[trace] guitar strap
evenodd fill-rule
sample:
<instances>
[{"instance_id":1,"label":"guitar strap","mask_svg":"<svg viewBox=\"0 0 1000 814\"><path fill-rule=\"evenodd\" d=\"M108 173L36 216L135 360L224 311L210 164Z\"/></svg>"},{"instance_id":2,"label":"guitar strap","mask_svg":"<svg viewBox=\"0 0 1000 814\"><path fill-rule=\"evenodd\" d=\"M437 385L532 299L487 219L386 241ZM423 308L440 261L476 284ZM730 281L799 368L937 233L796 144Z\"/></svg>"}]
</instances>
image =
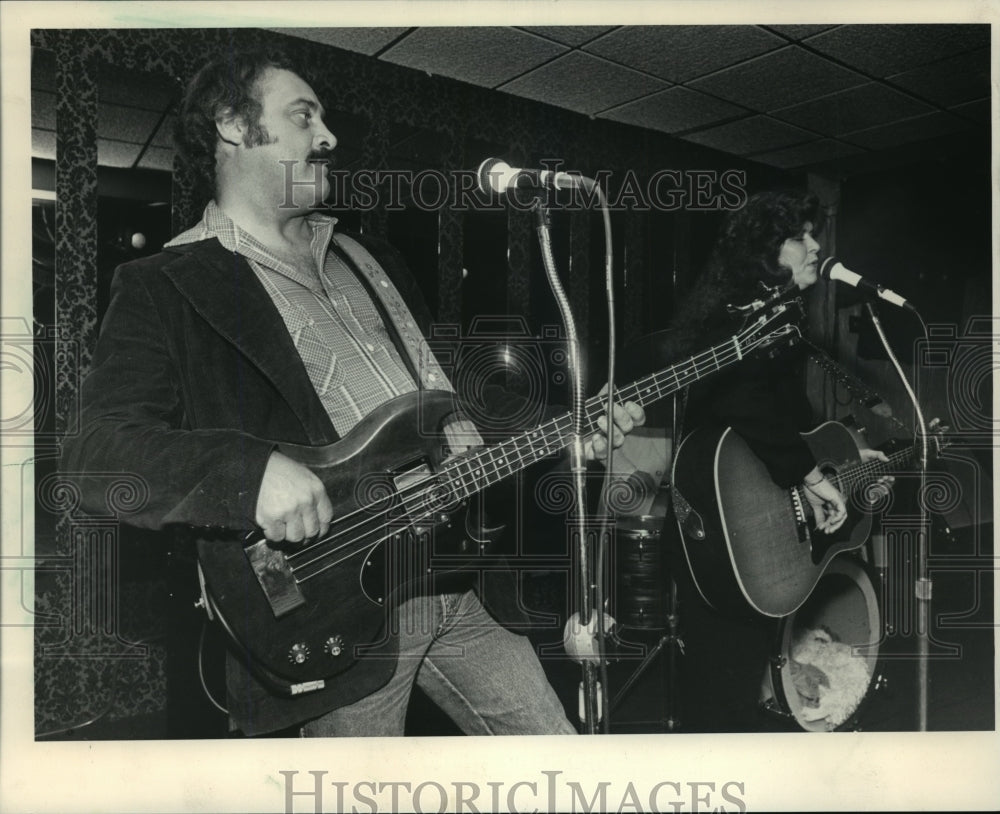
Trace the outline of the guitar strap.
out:
<instances>
[{"instance_id":1,"label":"guitar strap","mask_svg":"<svg viewBox=\"0 0 1000 814\"><path fill-rule=\"evenodd\" d=\"M381 266L368 250L357 241L343 234L334 233L329 246L348 266L367 289L418 389L455 391L413 317L405 301ZM473 422L459 417L444 428L445 435L453 452L457 453L483 445L483 440Z\"/></svg>"}]
</instances>

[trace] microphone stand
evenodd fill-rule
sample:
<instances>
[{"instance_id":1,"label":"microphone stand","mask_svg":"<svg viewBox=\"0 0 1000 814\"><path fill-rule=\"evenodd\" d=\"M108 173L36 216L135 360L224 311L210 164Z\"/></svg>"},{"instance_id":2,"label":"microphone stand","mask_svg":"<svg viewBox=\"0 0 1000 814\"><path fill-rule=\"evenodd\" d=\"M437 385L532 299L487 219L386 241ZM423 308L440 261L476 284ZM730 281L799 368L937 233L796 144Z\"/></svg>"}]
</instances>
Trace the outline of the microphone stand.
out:
<instances>
[{"instance_id":1,"label":"microphone stand","mask_svg":"<svg viewBox=\"0 0 1000 814\"><path fill-rule=\"evenodd\" d=\"M586 525L586 463L584 451L585 426L585 383L579 341L570 305L556 271L550 236L551 217L548 208L537 198L533 206L542 258L548 280L556 300L567 336L568 373L571 386L571 404L572 424L569 456L575 503L574 526L578 556L577 591L578 598L577 609L579 615L581 636L588 636L592 606L592 591L590 569L591 556ZM597 661L585 657L581 662L582 672L582 685L581 714L586 734L596 734L599 717L597 668Z\"/></svg>"},{"instance_id":2,"label":"microphone stand","mask_svg":"<svg viewBox=\"0 0 1000 814\"><path fill-rule=\"evenodd\" d=\"M927 719L929 678L930 606L932 595L932 584L928 570L930 520L925 504L926 485L930 454L927 428L919 402L890 346L873 304L866 301L866 307L885 351L913 405L917 432L920 442L919 462L920 470L918 498L917 561L917 573L914 584L914 592L917 610L917 642L918 646L917 709L918 731L927 731Z\"/></svg>"}]
</instances>

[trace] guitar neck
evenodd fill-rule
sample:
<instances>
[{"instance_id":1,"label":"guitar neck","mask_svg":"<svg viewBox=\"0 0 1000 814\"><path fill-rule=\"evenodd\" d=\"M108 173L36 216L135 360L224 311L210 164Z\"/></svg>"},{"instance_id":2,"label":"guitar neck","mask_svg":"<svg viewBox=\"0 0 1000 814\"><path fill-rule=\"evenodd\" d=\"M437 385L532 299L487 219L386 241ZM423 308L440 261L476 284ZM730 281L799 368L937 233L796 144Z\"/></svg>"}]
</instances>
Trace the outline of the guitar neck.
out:
<instances>
[{"instance_id":1,"label":"guitar neck","mask_svg":"<svg viewBox=\"0 0 1000 814\"><path fill-rule=\"evenodd\" d=\"M856 464L839 472L836 478L836 484L843 494L850 494L853 490L873 483L881 477L909 468L914 452L913 448L904 448L888 456L888 462L877 459Z\"/></svg>"},{"instance_id":2,"label":"guitar neck","mask_svg":"<svg viewBox=\"0 0 1000 814\"><path fill-rule=\"evenodd\" d=\"M531 430L514 437L496 446L453 461L445 471L452 481L453 493L462 500L513 475L531 465L569 446L574 436L573 415L567 412ZM630 401L646 407L713 373L717 372L743 358L744 350L737 336L672 366L617 389L615 402L619 404ZM584 403L584 435L597 431L597 419L605 412L606 396L593 396Z\"/></svg>"}]
</instances>

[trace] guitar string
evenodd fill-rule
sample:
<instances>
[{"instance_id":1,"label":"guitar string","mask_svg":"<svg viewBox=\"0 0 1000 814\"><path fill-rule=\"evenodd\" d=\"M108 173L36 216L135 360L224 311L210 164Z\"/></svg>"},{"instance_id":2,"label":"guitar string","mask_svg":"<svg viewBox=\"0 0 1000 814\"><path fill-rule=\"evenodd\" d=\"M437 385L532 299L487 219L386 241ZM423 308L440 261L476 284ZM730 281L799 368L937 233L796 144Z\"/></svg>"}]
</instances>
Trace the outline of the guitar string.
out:
<instances>
[{"instance_id":1,"label":"guitar string","mask_svg":"<svg viewBox=\"0 0 1000 814\"><path fill-rule=\"evenodd\" d=\"M859 463L841 472L837 472L834 478L836 487L844 494L850 494L862 482L891 472L894 465L900 463L914 452L910 449L904 449L887 456L889 461L882 461L878 459ZM805 488L800 487L794 487L804 497Z\"/></svg>"},{"instance_id":2,"label":"guitar string","mask_svg":"<svg viewBox=\"0 0 1000 814\"><path fill-rule=\"evenodd\" d=\"M689 365L695 373L692 382L705 375L698 370L699 364L698 359L713 356L716 371L735 358L740 358L744 352L740 346L740 336L736 336L716 346L664 371L647 377L639 382L623 387L618 394L628 400L630 391L635 391L637 397L641 391L645 389L647 397L655 388L658 398L662 398L666 393L657 379L665 380L672 377L674 382L665 382L666 386L673 386L675 390L684 387L688 382L682 383L681 376L675 372ZM293 566L292 571L301 571L337 553L345 548L360 545L356 550L349 553L344 557L302 578L300 582L317 575L350 557L368 550L392 537L401 524L397 522L378 525L366 532L363 537L348 540L331 549L321 552L306 562ZM433 492L440 492L440 478L436 478L434 489L427 489L422 481L412 486L420 502L407 508L407 516L422 511L431 505ZM468 484L463 482L459 467L464 464L470 468L465 477L471 477L476 487L471 494L485 487L477 482L477 478L490 477L490 473L481 466L475 473L472 469L470 459L458 459L450 468L459 472L459 485L468 489ZM564 415L550 422L559 441L565 445L565 431L568 427L559 424L571 423L571 416ZM550 453L554 449L551 445L552 431L548 430L542 434L543 444L530 451L543 456ZM331 540L330 535L304 549L288 555L289 559L293 558L300 559ZM602 397L594 397L585 406L589 413L588 417L593 425L594 420L593 411L597 407L597 415L601 415ZM773 337L772 333L746 344L749 349ZM342 536L360 527L362 523L346 529L339 529L334 536ZM388 515L384 511L367 519L367 522L377 521ZM390 528L394 529L376 538L370 537L373 533ZM496 447L475 457L488 459ZM761 324L742 333L759 332L765 326ZM523 437L537 436L541 428L537 428ZM499 478L496 482L518 470L510 467L510 471ZM391 508L394 510L406 503L405 498ZM500 468L493 462L494 476L500 472ZM523 467L524 458L519 454L519 466ZM720 361L719 347L726 349ZM732 350L731 345L736 345L734 358L731 354ZM355 515L366 509L360 509L350 514ZM506 443L517 442L516 438ZM530 463L540 459L536 457Z\"/></svg>"},{"instance_id":3,"label":"guitar string","mask_svg":"<svg viewBox=\"0 0 1000 814\"><path fill-rule=\"evenodd\" d=\"M752 327L716 346L693 356L675 365L618 389L619 403L637 398L642 405L662 398L707 375L699 369L705 357L713 356L714 368L708 372L715 372L777 334L773 333L748 341L744 335L751 335L767 328L772 319ZM456 469L464 464L470 470L466 475L474 479L478 476L472 469L492 464L495 474L501 470L496 463L499 451L510 446L519 456L519 469L525 458L518 449L526 443L519 438L528 439L533 444L537 442L539 433L548 425L542 426L469 457L463 457L446 464L447 468ZM595 420L594 409L600 415L604 397L593 397L585 405L592 426ZM540 455L530 462L535 462L553 451L549 446L553 430L546 430L542 435L543 444L539 449ZM363 506L339 518L338 523L362 513L372 514L377 503ZM570 419L568 414L551 420L557 440L561 442L565 430L557 424ZM289 554L290 558L306 553L312 548L329 541L330 537L324 537L305 548ZM416 490L423 488L429 479L440 484L444 470L437 477L424 479L405 488ZM730 356L732 344L738 344L735 357ZM336 534L342 534L352 529L342 527ZM519 470L513 467L502 479ZM720 361L719 350L724 348L725 352ZM498 457L502 464L508 455ZM655 396L650 400L650 395L655 390Z\"/></svg>"},{"instance_id":4,"label":"guitar string","mask_svg":"<svg viewBox=\"0 0 1000 814\"><path fill-rule=\"evenodd\" d=\"M635 391L631 398L638 398L643 390L651 392L655 387L658 399L685 386L691 382L682 383L681 378L675 371L690 365L693 369L694 376L690 381L695 381L706 374L698 371L699 357L706 360L709 356L713 357L715 367L711 372L715 372L725 365L742 357L744 351L738 347L734 350L731 346L739 339L734 337L719 345L692 357L679 364L618 390L618 397L629 401L631 391ZM301 582L316 576L326 570L337 565L386 541L399 531L401 524L397 522L379 524L365 532L363 536L342 542L338 545L321 552L307 561L293 565L291 569L293 574L337 554L344 549L357 546L355 550L296 581ZM415 494L402 498L391 510L405 507L405 516L420 515L433 504L432 493L440 491L441 477L434 478L434 488L428 489L423 481L411 486ZM572 427L572 417L567 414L550 421L546 426L552 425L552 429L544 431L542 435L543 444L528 451L536 454L540 451L543 457L553 451L551 444L553 437L561 444L565 445L565 430ZM359 528L366 522L378 521L387 516L388 511L382 511L362 522L348 528L341 528L333 535L327 536L306 548L287 555L288 560L301 560L303 556L326 544L337 537L341 537ZM470 467L465 479L471 478L477 487L469 495L486 488L477 482L477 477L484 477L488 480L491 474L482 467L478 468L479 475L472 471L471 459L459 459L439 473L452 475L464 464ZM594 397L584 405L590 425L594 425L597 416L602 415L603 397ZM476 455L475 459L485 459L486 464L497 448L497 446ZM542 427L523 434L520 438L532 438L536 443ZM494 482L498 482L522 468L524 458L519 459L519 468L512 468ZM664 391L656 379L667 379L672 378L672 382L665 383L668 387L672 385L674 389ZM348 518L369 510L363 507L343 517ZM469 487L460 472L458 472L459 486ZM414 505L406 506L408 497L414 497L419 500ZM720 364L719 347L726 348ZM380 537L372 539L371 535L386 530ZM500 468L494 463L494 476L500 473ZM504 443L517 442L517 437ZM537 457L528 463L533 463L541 459ZM751 345L758 344L765 339L761 339ZM596 406L596 417L593 413Z\"/></svg>"}]
</instances>

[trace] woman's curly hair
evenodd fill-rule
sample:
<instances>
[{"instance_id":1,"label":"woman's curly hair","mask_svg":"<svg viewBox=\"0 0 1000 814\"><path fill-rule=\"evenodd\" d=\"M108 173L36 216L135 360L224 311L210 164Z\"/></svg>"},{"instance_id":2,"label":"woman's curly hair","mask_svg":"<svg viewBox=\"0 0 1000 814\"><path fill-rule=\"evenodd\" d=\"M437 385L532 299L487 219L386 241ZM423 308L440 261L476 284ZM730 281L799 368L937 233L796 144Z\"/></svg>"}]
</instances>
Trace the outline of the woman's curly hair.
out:
<instances>
[{"instance_id":1,"label":"woman's curly hair","mask_svg":"<svg viewBox=\"0 0 1000 814\"><path fill-rule=\"evenodd\" d=\"M749 197L742 209L728 213L722 225L704 274L697 281L677 309L672 325L687 346L722 326L726 319L725 306L729 304L745 304L761 294L760 282L770 287L790 282L791 271L778 265L778 256L785 240L799 236L807 222L812 224L814 233L821 229L821 213L817 197L810 193L787 190L775 190L757 193Z\"/></svg>"},{"instance_id":2,"label":"woman's curly hair","mask_svg":"<svg viewBox=\"0 0 1000 814\"><path fill-rule=\"evenodd\" d=\"M233 115L241 117L249 128L248 145L252 146L267 143L268 135L260 125L262 106L257 82L268 68L284 69L300 73L286 53L275 49L229 52L205 65L189 82L181 101L174 129L174 143L195 180L207 187L202 191L212 195L215 191L215 155L218 136L215 123L222 117Z\"/></svg>"}]
</instances>

